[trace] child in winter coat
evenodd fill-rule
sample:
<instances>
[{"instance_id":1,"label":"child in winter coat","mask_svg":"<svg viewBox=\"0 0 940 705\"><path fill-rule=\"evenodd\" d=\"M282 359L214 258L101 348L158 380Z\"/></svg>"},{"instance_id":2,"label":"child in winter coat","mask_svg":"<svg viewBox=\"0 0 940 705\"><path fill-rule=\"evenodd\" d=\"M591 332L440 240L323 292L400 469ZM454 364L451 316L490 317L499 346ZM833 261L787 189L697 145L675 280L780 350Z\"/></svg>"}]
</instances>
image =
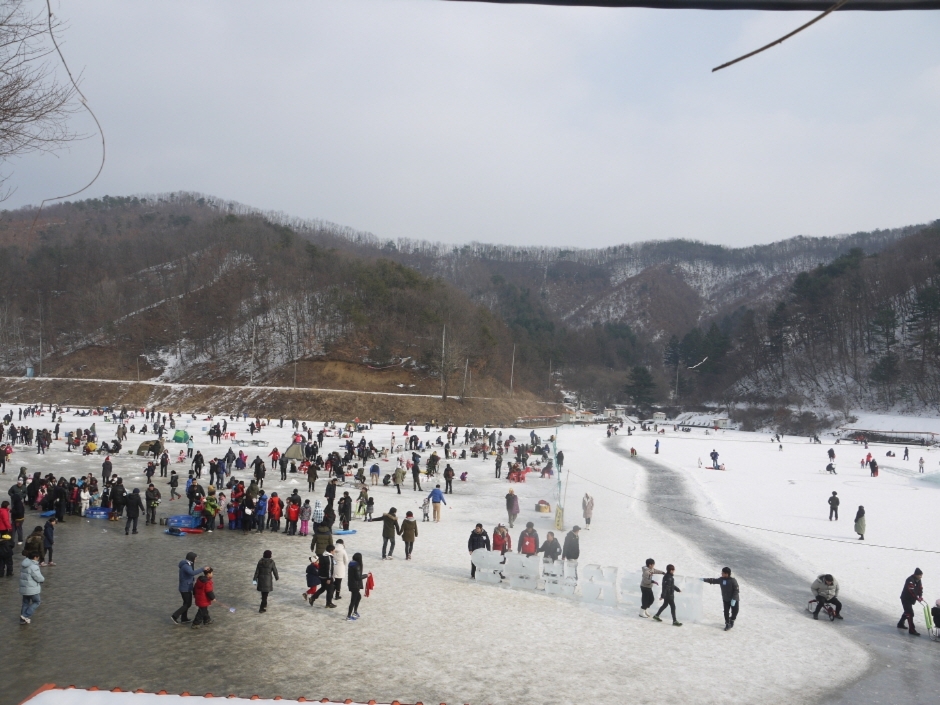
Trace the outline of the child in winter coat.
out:
<instances>
[{"instance_id":1,"label":"child in winter coat","mask_svg":"<svg viewBox=\"0 0 940 705\"><path fill-rule=\"evenodd\" d=\"M228 528L231 530L235 530L237 527L238 514L237 510L237 506L234 501L230 501L227 506L227 514L229 523Z\"/></svg>"},{"instance_id":2,"label":"child in winter coat","mask_svg":"<svg viewBox=\"0 0 940 705\"><path fill-rule=\"evenodd\" d=\"M938 599L935 604L935 606L931 608L931 614L934 628L938 628L938 624L940 624L940 599Z\"/></svg>"},{"instance_id":3,"label":"child in winter coat","mask_svg":"<svg viewBox=\"0 0 940 705\"><path fill-rule=\"evenodd\" d=\"M214 586L213 581L213 568L207 567L194 583L193 594L194 601L197 608L197 612L191 626L193 628L212 623L208 610L208 607L215 602Z\"/></svg>"},{"instance_id":4,"label":"child in winter coat","mask_svg":"<svg viewBox=\"0 0 940 705\"><path fill-rule=\"evenodd\" d=\"M374 497L369 497L366 507L365 514L365 521L371 522L373 520L374 502Z\"/></svg>"},{"instance_id":5,"label":"child in winter coat","mask_svg":"<svg viewBox=\"0 0 940 705\"><path fill-rule=\"evenodd\" d=\"M308 588L306 592L302 593L302 598L312 605L312 597L317 591L320 585L319 568L317 558L310 555L308 565L306 568L306 580Z\"/></svg>"},{"instance_id":6,"label":"child in winter coat","mask_svg":"<svg viewBox=\"0 0 940 705\"><path fill-rule=\"evenodd\" d=\"M297 527L300 514L300 507L296 504L289 501L286 512L287 524L285 531L288 535L295 535L297 532Z\"/></svg>"},{"instance_id":7,"label":"child in winter coat","mask_svg":"<svg viewBox=\"0 0 940 705\"><path fill-rule=\"evenodd\" d=\"M675 569L674 565L670 564L666 568L666 572L662 579L661 594L661 599L663 603L658 611L652 618L656 621L661 621L660 614L669 606L673 620L673 626L683 626L677 620L674 599L674 592L682 592L679 588L675 587L675 579L674 577Z\"/></svg>"},{"instance_id":8,"label":"child in winter coat","mask_svg":"<svg viewBox=\"0 0 940 705\"><path fill-rule=\"evenodd\" d=\"M312 516L312 508L310 504L310 500L306 499L300 510L300 530L299 532L301 536L307 536L309 533L309 523Z\"/></svg>"},{"instance_id":9,"label":"child in winter coat","mask_svg":"<svg viewBox=\"0 0 940 705\"><path fill-rule=\"evenodd\" d=\"M426 522L430 521L430 496L424 498L422 505L422 509L423 517L422 521Z\"/></svg>"}]
</instances>

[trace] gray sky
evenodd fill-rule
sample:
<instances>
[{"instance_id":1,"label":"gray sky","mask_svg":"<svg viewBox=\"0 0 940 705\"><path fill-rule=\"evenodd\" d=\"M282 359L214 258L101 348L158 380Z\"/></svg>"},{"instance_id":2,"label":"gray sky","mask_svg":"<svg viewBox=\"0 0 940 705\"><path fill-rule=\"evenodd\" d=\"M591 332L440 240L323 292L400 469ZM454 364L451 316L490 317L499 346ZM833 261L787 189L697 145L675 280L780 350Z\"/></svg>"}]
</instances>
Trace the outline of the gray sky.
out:
<instances>
[{"instance_id":1,"label":"gray sky","mask_svg":"<svg viewBox=\"0 0 940 705\"><path fill-rule=\"evenodd\" d=\"M771 51L713 75L710 68L776 38L813 16L805 14L552 8L413 0L165 0L149 3L106 0L61 1L56 14L68 23L64 50L105 130L109 152L105 172L87 196L193 190L307 218L322 218L387 237L595 247L653 238L690 237L733 246L803 235L826 235L940 219L940 12L838 13ZM5 206L16 207L79 188L97 169L99 143L92 138L57 156L30 156L12 164L17 191ZM84 116L75 125L91 132Z\"/></svg>"}]
</instances>

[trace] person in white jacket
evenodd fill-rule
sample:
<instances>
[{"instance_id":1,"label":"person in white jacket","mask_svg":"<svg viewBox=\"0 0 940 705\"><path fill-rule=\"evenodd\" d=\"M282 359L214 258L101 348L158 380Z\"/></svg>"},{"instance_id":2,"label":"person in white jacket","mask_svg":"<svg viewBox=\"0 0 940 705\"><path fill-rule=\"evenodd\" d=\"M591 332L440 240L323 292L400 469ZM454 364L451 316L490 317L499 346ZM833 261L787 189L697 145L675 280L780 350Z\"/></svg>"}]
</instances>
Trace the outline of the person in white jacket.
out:
<instances>
[{"instance_id":1,"label":"person in white jacket","mask_svg":"<svg viewBox=\"0 0 940 705\"><path fill-rule=\"evenodd\" d=\"M336 539L333 555L335 566L335 577L333 583L334 587L333 594L333 600L339 599L343 577L347 575L348 565L350 560L345 548L343 539Z\"/></svg>"},{"instance_id":2,"label":"person in white jacket","mask_svg":"<svg viewBox=\"0 0 940 705\"><path fill-rule=\"evenodd\" d=\"M89 506L90 502L91 496L88 490L87 485L83 485L79 496L80 502L80 516L84 517Z\"/></svg>"}]
</instances>

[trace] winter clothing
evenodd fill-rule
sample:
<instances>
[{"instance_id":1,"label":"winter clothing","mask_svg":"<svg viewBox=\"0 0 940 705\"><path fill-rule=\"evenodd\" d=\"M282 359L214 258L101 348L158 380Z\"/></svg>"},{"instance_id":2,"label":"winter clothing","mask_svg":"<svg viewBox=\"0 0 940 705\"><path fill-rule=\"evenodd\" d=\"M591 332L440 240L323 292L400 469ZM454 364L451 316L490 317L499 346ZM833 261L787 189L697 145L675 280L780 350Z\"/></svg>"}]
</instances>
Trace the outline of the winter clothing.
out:
<instances>
[{"instance_id":1,"label":"winter clothing","mask_svg":"<svg viewBox=\"0 0 940 705\"><path fill-rule=\"evenodd\" d=\"M562 557L563 560L577 560L580 554L579 541L579 536L573 531L571 531L566 535Z\"/></svg>"},{"instance_id":2,"label":"winter clothing","mask_svg":"<svg viewBox=\"0 0 940 705\"><path fill-rule=\"evenodd\" d=\"M544 558L547 560L556 561L562 554L561 546L556 538L552 537L551 539L546 539L539 549L539 552L544 554ZM494 535L494 550L500 550L496 548L496 538ZM506 539L508 540L508 535L506 535ZM567 539L566 541L566 548L567 546Z\"/></svg>"},{"instance_id":3,"label":"winter clothing","mask_svg":"<svg viewBox=\"0 0 940 705\"><path fill-rule=\"evenodd\" d=\"M277 569L273 558L261 558L258 563L255 570L253 580L257 582L257 591L266 593L273 591L274 581L279 579Z\"/></svg>"}]
</instances>

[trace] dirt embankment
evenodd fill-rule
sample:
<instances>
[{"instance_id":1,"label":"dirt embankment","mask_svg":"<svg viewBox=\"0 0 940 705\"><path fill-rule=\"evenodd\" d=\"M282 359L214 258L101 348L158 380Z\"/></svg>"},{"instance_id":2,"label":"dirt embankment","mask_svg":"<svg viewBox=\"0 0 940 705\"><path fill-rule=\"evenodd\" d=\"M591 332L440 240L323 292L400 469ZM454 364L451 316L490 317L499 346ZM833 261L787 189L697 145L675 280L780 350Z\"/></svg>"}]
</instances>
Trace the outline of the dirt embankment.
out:
<instances>
[{"instance_id":1,"label":"dirt embankment","mask_svg":"<svg viewBox=\"0 0 940 705\"><path fill-rule=\"evenodd\" d=\"M445 403L439 398L402 394L377 393L212 385L188 385L54 378L31 379L3 377L0 401L10 403L50 403L75 406L155 407L165 411L224 414L246 411L250 415L318 420L348 420L354 418L396 422L434 420L462 425L512 425L518 418L528 416L548 416L562 413L560 405L505 398L449 398Z\"/></svg>"}]
</instances>

